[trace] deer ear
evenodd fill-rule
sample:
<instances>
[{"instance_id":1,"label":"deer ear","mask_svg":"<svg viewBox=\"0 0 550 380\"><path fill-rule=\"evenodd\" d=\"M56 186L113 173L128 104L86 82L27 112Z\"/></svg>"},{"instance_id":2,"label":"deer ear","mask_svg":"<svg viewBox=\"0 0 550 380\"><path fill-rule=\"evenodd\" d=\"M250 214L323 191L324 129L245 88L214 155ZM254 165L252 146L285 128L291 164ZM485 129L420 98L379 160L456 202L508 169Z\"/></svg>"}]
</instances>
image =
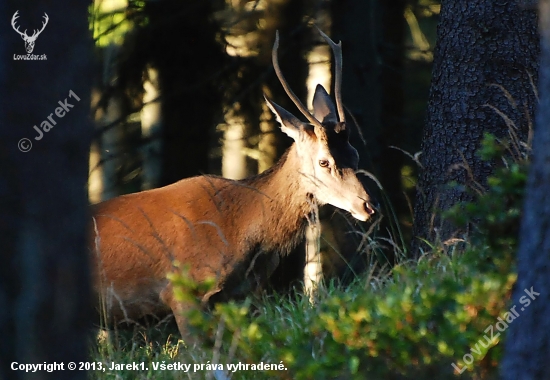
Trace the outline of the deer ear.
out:
<instances>
[{"instance_id":1,"label":"deer ear","mask_svg":"<svg viewBox=\"0 0 550 380\"><path fill-rule=\"evenodd\" d=\"M316 87L314 96L313 101L313 116L322 123L336 124L338 120L335 107L333 102L329 95L322 85L318 84Z\"/></svg>"},{"instance_id":2,"label":"deer ear","mask_svg":"<svg viewBox=\"0 0 550 380\"><path fill-rule=\"evenodd\" d=\"M264 97L269 108L273 112L281 126L281 130L295 141L297 142L303 139L307 136L312 137L314 134L314 128L310 124L304 123L280 106L273 102L264 95Z\"/></svg>"}]
</instances>

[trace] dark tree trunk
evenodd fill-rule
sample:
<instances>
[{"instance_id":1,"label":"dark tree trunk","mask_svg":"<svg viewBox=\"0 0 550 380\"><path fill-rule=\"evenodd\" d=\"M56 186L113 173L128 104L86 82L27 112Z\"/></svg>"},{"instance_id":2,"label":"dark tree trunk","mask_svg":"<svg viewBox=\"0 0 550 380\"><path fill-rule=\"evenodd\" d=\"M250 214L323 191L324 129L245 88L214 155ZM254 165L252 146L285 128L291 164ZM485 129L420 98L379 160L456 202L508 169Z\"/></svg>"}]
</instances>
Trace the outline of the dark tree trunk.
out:
<instances>
[{"instance_id":1,"label":"dark tree trunk","mask_svg":"<svg viewBox=\"0 0 550 380\"><path fill-rule=\"evenodd\" d=\"M397 0L391 1L381 0L380 4L381 20L381 34L380 55L382 64L380 69L381 97L381 108L380 113L382 128L379 139L381 153L375 162L378 177L394 210L396 215L400 220L410 213L404 194L401 172L404 164L404 154L395 149L389 147L394 146L403 148L405 132L404 119L404 61L405 53L404 44L406 23L404 17L407 0ZM386 207L385 213L386 217L383 225L382 230L392 227L393 222L390 209Z\"/></svg>"},{"instance_id":2,"label":"dark tree trunk","mask_svg":"<svg viewBox=\"0 0 550 380\"><path fill-rule=\"evenodd\" d=\"M146 28L143 43L148 44L148 50L143 53L148 55L153 66L158 69L163 123L162 134L162 175L160 185L165 185L189 177L209 172L208 164L212 137L217 123L220 119L222 112L220 108L224 79L222 71L223 63L226 59L223 46L215 40L219 29L212 19L214 7L218 2L196 0L190 1L168 0L167 1L147 2L144 11L149 18L150 26Z\"/></svg>"},{"instance_id":3,"label":"dark tree trunk","mask_svg":"<svg viewBox=\"0 0 550 380\"><path fill-rule=\"evenodd\" d=\"M524 7L524 2L519 0L499 1L486 0L471 2L449 0L442 3L426 124L423 138L421 159L423 170L419 180L414 219L413 252L418 255L424 246L420 243L422 239L432 242L439 238L444 241L458 233L454 227L437 216L437 210L445 210L457 202L470 199L464 188L475 181L483 185L491 171L491 165L480 160L475 153L484 132L489 132L499 137L508 136L509 128L504 120L496 111L502 112L513 124L514 131L520 140L526 141L528 133L528 120L532 120L536 102L535 93L532 84L537 79L537 61L540 50L536 25L536 10ZM451 188L446 185L453 180L464 186Z\"/></svg>"},{"instance_id":4,"label":"dark tree trunk","mask_svg":"<svg viewBox=\"0 0 550 380\"><path fill-rule=\"evenodd\" d=\"M351 129L351 142L358 149L360 156L360 168L369 170L378 178L397 214L402 215L408 212L401 183L401 169L403 165L403 154L388 146L402 146L404 93L403 88L404 31L405 23L403 15L406 1L347 0L332 2L333 18L333 40L342 40L344 68L342 89L344 103L354 117L347 119ZM344 244L338 245L339 257L345 259L329 258L335 263L345 264L342 268L351 267L351 262L366 262L364 258L357 259L357 249L361 242L361 235L348 233L350 226L341 213L336 213L325 225L331 225L335 236L347 236L346 240L338 239ZM381 210L384 215L382 231L390 230L394 222L388 203L382 202L383 196L375 183L364 177L369 192L374 199L382 205ZM352 123L356 121L363 137L363 142Z\"/></svg>"},{"instance_id":5,"label":"dark tree trunk","mask_svg":"<svg viewBox=\"0 0 550 380\"><path fill-rule=\"evenodd\" d=\"M518 256L518 277L513 296L513 305L517 305L520 320L511 324L507 335L505 356L502 363L501 372L503 379L550 379L550 373L547 368L550 355L550 194L550 129L548 123L550 119L550 0L540 0L540 24L542 39L542 56L540 68L540 102L535 125L532 160L527 185L520 232L520 240ZM525 290L537 292L531 297L526 294ZM532 303L528 307L524 300L528 300ZM520 297L526 297L522 302Z\"/></svg>"},{"instance_id":6,"label":"dark tree trunk","mask_svg":"<svg viewBox=\"0 0 550 380\"><path fill-rule=\"evenodd\" d=\"M20 30L40 29L44 13L49 16L49 22L38 38L32 54L46 55L47 61L14 60L14 55L25 55L24 41L12 28L5 24L0 33L0 50L2 57L0 68L0 245L2 252L0 270L0 379L29 379L31 374L10 369L11 363L65 363L65 371L47 372L43 370L31 375L37 379L86 379L86 371L67 371L67 363L86 361L88 356L87 339L91 330L88 260L86 245L88 153L92 130L89 116L92 43L88 29L88 1L66 3L53 1L26 2L2 0L0 10L5 22L18 10ZM49 117L53 128L38 141L33 138L39 135L32 126L40 127Z\"/></svg>"},{"instance_id":7,"label":"dark tree trunk","mask_svg":"<svg viewBox=\"0 0 550 380\"><path fill-rule=\"evenodd\" d=\"M350 133L350 142L357 149L360 159L359 168L377 174L382 148L380 144L380 137L382 129L381 110L382 106L380 78L382 70L379 48L381 36L379 32L380 26L379 20L380 10L377 1L353 0L331 1L332 19L332 32L331 37L335 42L342 41L343 68L342 77L342 101L353 117L348 114L346 120ZM336 279L345 284L364 269L364 264L368 261L364 250L359 252L362 236L351 231L360 231L367 223L359 223L333 206L327 205L322 208L320 214L322 227L320 240L324 280L329 281ZM381 199L378 189L367 176L359 176L375 203Z\"/></svg>"},{"instance_id":8,"label":"dark tree trunk","mask_svg":"<svg viewBox=\"0 0 550 380\"><path fill-rule=\"evenodd\" d=\"M382 128L381 115L381 95L380 78L382 74L381 61L379 50L380 39L378 22L380 11L376 1L352 0L332 1L332 15L333 20L332 37L335 42L342 41L343 64L342 83L342 97L344 103L355 119L347 118L351 133L350 140L353 146L358 150L360 157L360 168L371 170L376 168L380 161L380 155L382 148L379 140ZM363 141L356 129L360 128L365 141ZM353 125L354 120L357 121L357 126Z\"/></svg>"}]
</instances>

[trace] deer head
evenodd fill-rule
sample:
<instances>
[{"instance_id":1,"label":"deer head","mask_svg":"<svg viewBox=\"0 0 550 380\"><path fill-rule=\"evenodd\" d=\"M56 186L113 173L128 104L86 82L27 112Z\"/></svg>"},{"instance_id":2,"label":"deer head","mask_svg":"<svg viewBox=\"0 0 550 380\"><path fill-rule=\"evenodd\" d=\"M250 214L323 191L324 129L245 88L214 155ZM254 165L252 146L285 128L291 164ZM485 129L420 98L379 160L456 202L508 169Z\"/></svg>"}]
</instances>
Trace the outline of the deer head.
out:
<instances>
[{"instance_id":1,"label":"deer head","mask_svg":"<svg viewBox=\"0 0 550 380\"><path fill-rule=\"evenodd\" d=\"M319 204L329 204L350 212L357 220L366 221L375 211L370 202L370 198L356 175L359 157L357 152L349 142L349 132L346 126L344 111L341 98L341 84L342 62L341 43L336 44L323 32L319 31L323 37L331 47L335 57L335 91L336 107L325 89L319 84L316 89L313 101L313 115L309 112L289 87L279 67L277 53L279 42L279 36L277 32L272 54L273 63L276 74L287 94L303 115L308 119L310 123L305 123L281 107L265 97L268 105L281 125L281 130L294 140L301 163L300 171L303 185Z\"/></svg>"},{"instance_id":2,"label":"deer head","mask_svg":"<svg viewBox=\"0 0 550 380\"><path fill-rule=\"evenodd\" d=\"M20 34L25 43L25 47L26 51L30 54L33 50L35 45L35 41L45 28L47 24L49 19L47 14L45 12L44 15L45 21L44 21L40 30L34 30L32 36L28 36L26 33L26 29L24 32L20 32L18 27L16 25L16 20L19 16L17 10L13 16L11 22L12 27L16 32Z\"/></svg>"}]
</instances>

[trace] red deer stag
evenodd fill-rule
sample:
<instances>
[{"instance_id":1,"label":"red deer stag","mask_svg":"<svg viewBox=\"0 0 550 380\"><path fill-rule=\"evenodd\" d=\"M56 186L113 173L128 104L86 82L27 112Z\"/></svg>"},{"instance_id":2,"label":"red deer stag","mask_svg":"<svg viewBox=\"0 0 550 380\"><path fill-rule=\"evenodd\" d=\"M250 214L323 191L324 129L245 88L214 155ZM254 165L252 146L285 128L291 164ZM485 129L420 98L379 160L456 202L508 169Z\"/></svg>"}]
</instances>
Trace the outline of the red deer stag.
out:
<instances>
[{"instance_id":1,"label":"red deer stag","mask_svg":"<svg viewBox=\"0 0 550 380\"><path fill-rule=\"evenodd\" d=\"M317 86L313 102L313 116L290 89L279 68L277 53L279 38L277 34L272 53L275 72L287 94L310 123L305 123L267 98L267 103L281 126L281 130L295 141L273 168L256 176L238 181L206 175L185 179L165 187L118 197L93 206L94 224L91 231L97 265L96 288L106 299L108 316L116 321L137 319L148 314L161 315L173 311L181 333L185 336L186 326L182 311L189 307L175 300L167 274L174 270L173 259L189 267L189 275L198 282L212 276L217 281L214 289L203 296L203 303L216 302L247 294L270 276L278 264L280 255L287 255L303 238L308 216L317 204L329 204L348 211L358 220L365 221L374 213L367 193L357 177L358 153L349 143L340 91L342 62L341 46L322 33L335 55L335 90L336 108L323 86Z\"/></svg>"}]
</instances>

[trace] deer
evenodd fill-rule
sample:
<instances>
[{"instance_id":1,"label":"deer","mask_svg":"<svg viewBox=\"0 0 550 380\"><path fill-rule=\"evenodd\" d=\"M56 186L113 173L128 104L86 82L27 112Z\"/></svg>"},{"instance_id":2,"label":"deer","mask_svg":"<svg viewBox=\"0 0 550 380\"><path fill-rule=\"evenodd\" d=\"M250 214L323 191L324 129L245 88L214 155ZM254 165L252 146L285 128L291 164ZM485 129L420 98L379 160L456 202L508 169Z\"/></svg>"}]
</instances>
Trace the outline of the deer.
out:
<instances>
[{"instance_id":1,"label":"deer","mask_svg":"<svg viewBox=\"0 0 550 380\"><path fill-rule=\"evenodd\" d=\"M183 179L168 186L120 196L92 206L93 224L90 228L95 285L96 290L108 300L106 310L111 321L134 321L146 315L165 315L173 312L181 335L189 337L184 313L194 306L175 298L172 284L166 277L175 270L174 261L188 266L189 276L197 282L215 278L213 289L199 295L203 306L245 296L263 285L278 265L280 257L287 255L303 240L308 220L318 205L329 204L349 212L358 221L367 221L376 212L370 197L357 176L359 154L350 143L341 96L342 60L341 41L337 44L324 33L319 31L332 50L335 60L335 94L336 106L322 85L316 86L311 114L286 83L278 62L279 35L277 31L272 51L272 61L275 73L286 93L308 122L304 122L271 100L264 94L265 101L285 134L293 139L293 143L274 166L260 174L241 180L233 180L211 175L204 175Z\"/></svg>"},{"instance_id":2,"label":"deer","mask_svg":"<svg viewBox=\"0 0 550 380\"><path fill-rule=\"evenodd\" d=\"M25 43L25 48L28 54L33 52L35 45L36 40L43 31L48 23L49 19L48 15L44 12L44 20L42 26L40 30L34 30L32 35L28 36L26 33L26 29L22 33L16 25L16 21L19 17L18 12L20 11L16 11L13 16L11 22L12 28L21 36Z\"/></svg>"}]
</instances>

